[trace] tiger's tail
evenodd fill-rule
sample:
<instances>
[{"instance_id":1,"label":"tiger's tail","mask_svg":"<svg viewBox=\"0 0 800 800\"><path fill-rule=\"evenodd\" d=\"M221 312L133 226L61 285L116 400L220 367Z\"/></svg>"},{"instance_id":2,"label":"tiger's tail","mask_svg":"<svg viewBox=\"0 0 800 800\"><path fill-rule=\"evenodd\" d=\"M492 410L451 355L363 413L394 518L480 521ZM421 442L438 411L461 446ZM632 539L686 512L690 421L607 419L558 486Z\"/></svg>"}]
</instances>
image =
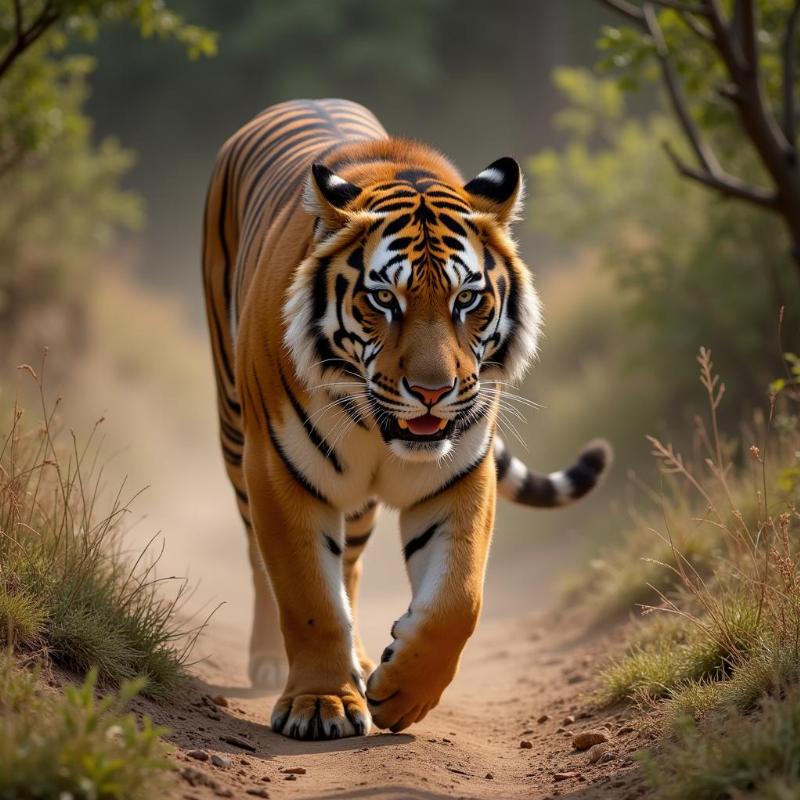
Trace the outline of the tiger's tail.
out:
<instances>
[{"instance_id":1,"label":"tiger's tail","mask_svg":"<svg viewBox=\"0 0 800 800\"><path fill-rule=\"evenodd\" d=\"M534 472L524 463L512 455L501 438L495 437L494 451L498 481L498 492L502 497L523 505L543 508L565 506L583 497L599 484L612 463L613 451L609 443L601 439L593 440L583 449L575 463L567 469L547 474Z\"/></svg>"}]
</instances>

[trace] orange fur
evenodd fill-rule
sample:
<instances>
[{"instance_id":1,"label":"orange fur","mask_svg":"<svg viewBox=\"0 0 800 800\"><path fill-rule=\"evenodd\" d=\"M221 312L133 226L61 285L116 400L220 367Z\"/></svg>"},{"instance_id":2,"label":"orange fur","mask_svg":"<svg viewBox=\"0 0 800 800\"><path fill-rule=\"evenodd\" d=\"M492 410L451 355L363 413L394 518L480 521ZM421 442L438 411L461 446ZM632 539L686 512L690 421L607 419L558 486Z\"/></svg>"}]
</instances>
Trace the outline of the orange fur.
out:
<instances>
[{"instance_id":1,"label":"orange fur","mask_svg":"<svg viewBox=\"0 0 800 800\"><path fill-rule=\"evenodd\" d=\"M211 180L205 216L204 280L218 392L222 448L249 538L256 593L250 678L266 684L284 680L283 640L289 675L272 717L273 727L293 737L324 738L367 732L372 721L397 731L426 716L454 676L463 646L478 622L487 554L492 532L498 479L492 449L500 382L519 377L534 354L539 321L538 300L508 232L522 191L520 170L510 158L495 162L468 184L441 154L417 142L390 138L369 111L347 101L299 101L272 107L243 127L222 148ZM352 623L361 570L360 557L379 511L379 501L401 508L401 533L414 596L408 612L392 628L393 639L377 669L365 654Z\"/></svg>"}]
</instances>

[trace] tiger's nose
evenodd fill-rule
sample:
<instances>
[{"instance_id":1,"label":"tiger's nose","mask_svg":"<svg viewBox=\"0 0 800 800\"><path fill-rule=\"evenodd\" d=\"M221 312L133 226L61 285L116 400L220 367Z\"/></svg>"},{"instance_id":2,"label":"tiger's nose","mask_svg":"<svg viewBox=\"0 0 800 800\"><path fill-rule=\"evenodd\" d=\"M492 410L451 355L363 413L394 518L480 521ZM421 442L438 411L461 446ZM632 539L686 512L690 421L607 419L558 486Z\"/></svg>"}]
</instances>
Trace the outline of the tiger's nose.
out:
<instances>
[{"instance_id":1,"label":"tiger's nose","mask_svg":"<svg viewBox=\"0 0 800 800\"><path fill-rule=\"evenodd\" d=\"M421 398L426 405L432 406L453 388L453 384L433 388L418 384L410 385L406 382L408 388L411 393L416 395Z\"/></svg>"}]
</instances>

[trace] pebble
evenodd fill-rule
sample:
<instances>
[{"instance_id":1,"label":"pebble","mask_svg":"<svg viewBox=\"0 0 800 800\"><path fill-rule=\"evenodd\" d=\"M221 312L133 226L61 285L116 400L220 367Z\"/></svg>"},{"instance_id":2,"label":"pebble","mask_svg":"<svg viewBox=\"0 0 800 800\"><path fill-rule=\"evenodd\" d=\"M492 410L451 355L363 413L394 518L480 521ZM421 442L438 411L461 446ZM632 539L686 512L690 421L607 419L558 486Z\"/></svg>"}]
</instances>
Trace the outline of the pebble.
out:
<instances>
[{"instance_id":1,"label":"pebble","mask_svg":"<svg viewBox=\"0 0 800 800\"><path fill-rule=\"evenodd\" d=\"M247 795L263 798L269 798L269 794L267 790L260 787L251 788L244 790Z\"/></svg>"},{"instance_id":2,"label":"pebble","mask_svg":"<svg viewBox=\"0 0 800 800\"><path fill-rule=\"evenodd\" d=\"M575 716L571 714L565 717L562 722L563 725L569 725L574 723L575 721Z\"/></svg>"},{"instance_id":3,"label":"pebble","mask_svg":"<svg viewBox=\"0 0 800 800\"><path fill-rule=\"evenodd\" d=\"M486 776L485 774L485 779L489 780L493 780L494 778L494 776L492 772L487 772Z\"/></svg>"},{"instance_id":4,"label":"pebble","mask_svg":"<svg viewBox=\"0 0 800 800\"><path fill-rule=\"evenodd\" d=\"M532 749L533 745L531 741L527 740L521 740L518 746L522 749Z\"/></svg>"},{"instance_id":5,"label":"pebble","mask_svg":"<svg viewBox=\"0 0 800 800\"><path fill-rule=\"evenodd\" d=\"M591 764L597 763L604 753L608 751L609 745L605 742L601 742L591 747L588 751L588 762Z\"/></svg>"},{"instance_id":6,"label":"pebble","mask_svg":"<svg viewBox=\"0 0 800 800\"><path fill-rule=\"evenodd\" d=\"M296 781L298 777L294 774L287 774L284 779L284 780L289 781Z\"/></svg>"},{"instance_id":7,"label":"pebble","mask_svg":"<svg viewBox=\"0 0 800 800\"><path fill-rule=\"evenodd\" d=\"M612 761L617 758L617 754L614 752L609 750L601 754L597 761L598 764L603 764Z\"/></svg>"},{"instance_id":8,"label":"pebble","mask_svg":"<svg viewBox=\"0 0 800 800\"><path fill-rule=\"evenodd\" d=\"M537 720L537 724L542 724L550 719L550 716L547 714L542 714Z\"/></svg>"},{"instance_id":9,"label":"pebble","mask_svg":"<svg viewBox=\"0 0 800 800\"><path fill-rule=\"evenodd\" d=\"M304 775L307 773L306 768L302 767L294 767L290 768L285 768L281 771L285 774Z\"/></svg>"},{"instance_id":10,"label":"pebble","mask_svg":"<svg viewBox=\"0 0 800 800\"><path fill-rule=\"evenodd\" d=\"M226 769L230 768L232 763L231 760L225 757L215 753L210 756L211 764L217 767L222 769Z\"/></svg>"},{"instance_id":11,"label":"pebble","mask_svg":"<svg viewBox=\"0 0 800 800\"><path fill-rule=\"evenodd\" d=\"M232 790L226 787L217 786L213 790L215 795L219 797L228 798L234 797Z\"/></svg>"},{"instance_id":12,"label":"pebble","mask_svg":"<svg viewBox=\"0 0 800 800\"><path fill-rule=\"evenodd\" d=\"M212 697L212 701L215 705L223 707L229 707L229 701L224 696L220 695L215 695L217 696Z\"/></svg>"},{"instance_id":13,"label":"pebble","mask_svg":"<svg viewBox=\"0 0 800 800\"><path fill-rule=\"evenodd\" d=\"M221 735L220 740L232 745L251 752L255 752L256 748L252 743L238 736L232 735Z\"/></svg>"},{"instance_id":14,"label":"pebble","mask_svg":"<svg viewBox=\"0 0 800 800\"><path fill-rule=\"evenodd\" d=\"M193 787L205 785L207 778L201 771L191 767L185 767L179 771L181 776Z\"/></svg>"},{"instance_id":15,"label":"pebble","mask_svg":"<svg viewBox=\"0 0 800 800\"><path fill-rule=\"evenodd\" d=\"M567 780L578 777L578 774L575 770L570 772L558 772L553 775L553 779L556 781L560 781Z\"/></svg>"},{"instance_id":16,"label":"pebble","mask_svg":"<svg viewBox=\"0 0 800 800\"><path fill-rule=\"evenodd\" d=\"M204 762L209 760L209 754L205 750L199 749L195 749L187 751L186 755L191 758L200 761Z\"/></svg>"},{"instance_id":17,"label":"pebble","mask_svg":"<svg viewBox=\"0 0 800 800\"><path fill-rule=\"evenodd\" d=\"M581 751L586 750L595 745L606 742L610 739L607 731L603 729L596 729L594 730L585 731L575 734L572 738L572 743L574 748Z\"/></svg>"}]
</instances>

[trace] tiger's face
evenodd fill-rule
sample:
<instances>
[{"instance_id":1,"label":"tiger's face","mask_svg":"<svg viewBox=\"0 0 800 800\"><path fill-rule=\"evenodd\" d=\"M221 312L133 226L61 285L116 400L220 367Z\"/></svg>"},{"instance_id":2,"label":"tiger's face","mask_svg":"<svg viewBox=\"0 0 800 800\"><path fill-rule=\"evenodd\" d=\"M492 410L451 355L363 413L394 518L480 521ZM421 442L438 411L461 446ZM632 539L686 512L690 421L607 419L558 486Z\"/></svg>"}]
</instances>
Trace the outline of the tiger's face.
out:
<instances>
[{"instance_id":1,"label":"tiger's face","mask_svg":"<svg viewBox=\"0 0 800 800\"><path fill-rule=\"evenodd\" d=\"M459 436L493 407L498 382L518 380L535 353L540 322L539 303L527 270L520 261L507 231L521 191L520 167L511 159L500 159L462 187L423 169L400 169L379 182L356 185L315 164L308 192L316 217L314 250L299 270L288 296L286 338L298 374L310 388L322 387L364 416L373 416L386 443L397 456L411 460L435 460L448 455Z\"/></svg>"}]
</instances>

